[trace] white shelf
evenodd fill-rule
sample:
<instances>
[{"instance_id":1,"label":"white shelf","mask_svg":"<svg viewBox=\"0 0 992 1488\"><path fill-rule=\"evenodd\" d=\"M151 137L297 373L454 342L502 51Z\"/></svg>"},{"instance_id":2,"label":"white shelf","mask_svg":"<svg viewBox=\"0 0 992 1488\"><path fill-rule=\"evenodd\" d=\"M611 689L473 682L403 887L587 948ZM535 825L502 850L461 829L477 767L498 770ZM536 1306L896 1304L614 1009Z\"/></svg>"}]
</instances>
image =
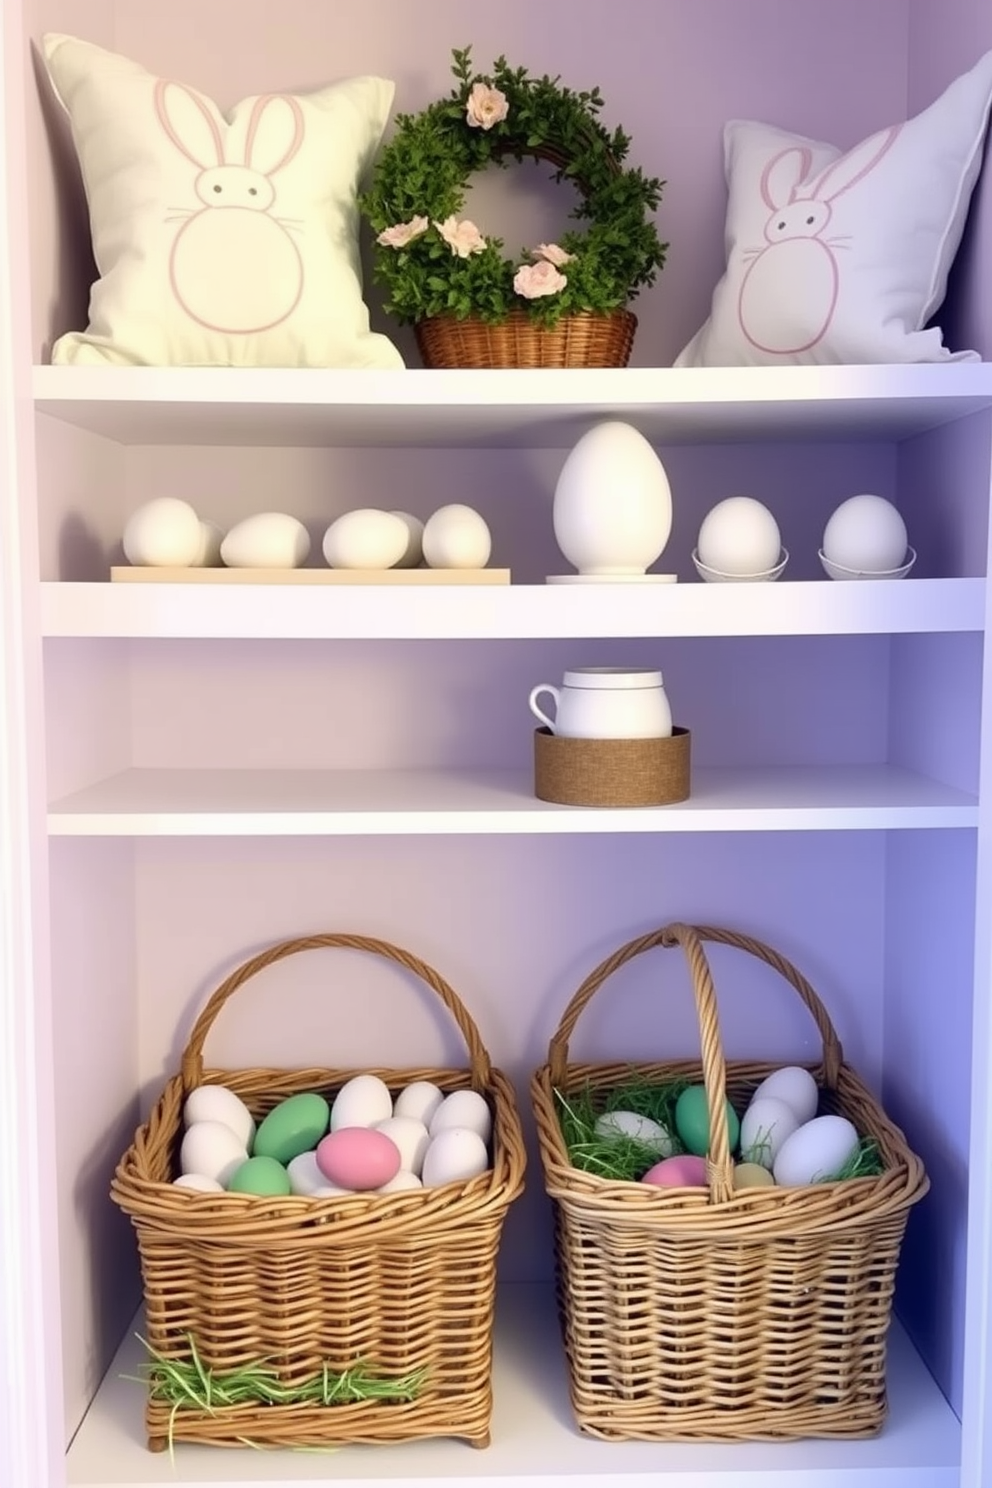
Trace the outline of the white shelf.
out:
<instances>
[{"instance_id":1,"label":"white shelf","mask_svg":"<svg viewBox=\"0 0 992 1488\"><path fill-rule=\"evenodd\" d=\"M136 1374L143 1352L132 1336L124 1342L68 1453L68 1488L141 1488L178 1483L190 1488L240 1488L260 1483L276 1488L305 1483L332 1483L337 1488L380 1485L486 1484L493 1488L540 1488L550 1480L615 1488L636 1484L688 1488L836 1488L843 1477L844 1488L959 1488L960 1425L897 1323L890 1334L888 1377L891 1412L880 1437L864 1441L720 1444L605 1443L582 1436L575 1425L568 1399L564 1361L550 1289L522 1286L505 1288L497 1307L492 1446L479 1452L460 1442L438 1440L396 1447L346 1448L327 1455L176 1446L174 1469L167 1454L149 1454L143 1438L143 1399L140 1387L120 1376Z\"/></svg>"},{"instance_id":2,"label":"white shelf","mask_svg":"<svg viewBox=\"0 0 992 1488\"><path fill-rule=\"evenodd\" d=\"M573 808L536 801L529 774L516 772L416 770L398 771L337 771L216 769L127 769L50 804L47 825L52 836L280 836L458 834L536 834L646 832L860 830L976 827L978 814L976 797L913 773L885 765L694 770L692 798L683 803L651 809Z\"/></svg>"},{"instance_id":3,"label":"white shelf","mask_svg":"<svg viewBox=\"0 0 992 1488\"><path fill-rule=\"evenodd\" d=\"M38 366L33 372L35 403L40 412L124 444L350 445L439 446L506 444L568 447L593 420L607 416L623 417L654 439L672 443L835 437L899 439L992 406L992 364L962 363L942 365L765 368L453 371L345 371L328 369L102 368Z\"/></svg>"},{"instance_id":4,"label":"white shelf","mask_svg":"<svg viewBox=\"0 0 992 1488\"><path fill-rule=\"evenodd\" d=\"M980 578L841 583L822 581L714 586L693 582L647 588L623 584L589 587L532 585L407 589L364 587L329 589L293 586L228 586L46 582L41 587L43 634L48 637L99 637L254 639L490 639L596 637L748 636L982 631L985 619L986 581Z\"/></svg>"}]
</instances>

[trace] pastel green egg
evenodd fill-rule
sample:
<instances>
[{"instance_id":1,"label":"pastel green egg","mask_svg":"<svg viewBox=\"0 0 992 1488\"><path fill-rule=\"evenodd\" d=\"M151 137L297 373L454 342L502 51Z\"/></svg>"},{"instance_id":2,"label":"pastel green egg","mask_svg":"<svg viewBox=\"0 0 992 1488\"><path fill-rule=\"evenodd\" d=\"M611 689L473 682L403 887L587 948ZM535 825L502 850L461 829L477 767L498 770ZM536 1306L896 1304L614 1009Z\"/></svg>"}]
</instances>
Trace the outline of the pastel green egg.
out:
<instances>
[{"instance_id":1,"label":"pastel green egg","mask_svg":"<svg viewBox=\"0 0 992 1488\"><path fill-rule=\"evenodd\" d=\"M256 1155L246 1160L234 1173L227 1185L228 1192L267 1197L276 1197L290 1194L291 1188L289 1176L285 1168L273 1158Z\"/></svg>"},{"instance_id":2,"label":"pastel green egg","mask_svg":"<svg viewBox=\"0 0 992 1488\"><path fill-rule=\"evenodd\" d=\"M274 1107L258 1126L253 1146L253 1155L272 1158L284 1165L304 1152L315 1148L328 1129L330 1114L329 1104L322 1095L310 1092L291 1096Z\"/></svg>"},{"instance_id":3,"label":"pastel green egg","mask_svg":"<svg viewBox=\"0 0 992 1488\"><path fill-rule=\"evenodd\" d=\"M686 1088L679 1096L676 1104L675 1117L676 1128L683 1143L689 1152L702 1157L708 1156L710 1139L708 1106L705 1086L694 1085ZM726 1106L729 1144L731 1153L737 1148L740 1128L739 1118L728 1100Z\"/></svg>"}]
</instances>

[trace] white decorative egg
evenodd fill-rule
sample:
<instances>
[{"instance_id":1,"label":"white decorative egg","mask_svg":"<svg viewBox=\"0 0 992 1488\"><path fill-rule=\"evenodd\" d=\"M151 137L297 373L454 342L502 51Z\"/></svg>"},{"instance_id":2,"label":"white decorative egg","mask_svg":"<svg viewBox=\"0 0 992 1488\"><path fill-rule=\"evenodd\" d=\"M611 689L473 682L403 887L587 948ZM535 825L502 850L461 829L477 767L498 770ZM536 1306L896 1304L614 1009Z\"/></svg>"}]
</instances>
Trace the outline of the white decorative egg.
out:
<instances>
[{"instance_id":1,"label":"white decorative egg","mask_svg":"<svg viewBox=\"0 0 992 1488\"><path fill-rule=\"evenodd\" d=\"M416 1081L405 1087L396 1098L393 1114L398 1117L408 1117L418 1121L428 1128L434 1115L444 1098L442 1091L430 1081Z\"/></svg>"},{"instance_id":2,"label":"white decorative egg","mask_svg":"<svg viewBox=\"0 0 992 1488\"><path fill-rule=\"evenodd\" d=\"M407 1191L420 1190L423 1186L421 1180L415 1173L402 1168L393 1178L379 1188L376 1192L383 1195Z\"/></svg>"},{"instance_id":3,"label":"white decorative egg","mask_svg":"<svg viewBox=\"0 0 992 1488\"><path fill-rule=\"evenodd\" d=\"M173 1180L173 1186L188 1189L193 1191L209 1193L221 1193L225 1191L223 1185L214 1179L195 1173L189 1173L181 1175Z\"/></svg>"},{"instance_id":4,"label":"white decorative egg","mask_svg":"<svg viewBox=\"0 0 992 1488\"><path fill-rule=\"evenodd\" d=\"M440 1131L432 1140L425 1156L421 1179L424 1188L431 1188L458 1181L468 1181L489 1169L489 1157L485 1142L476 1132L464 1129L451 1128Z\"/></svg>"},{"instance_id":5,"label":"white decorative egg","mask_svg":"<svg viewBox=\"0 0 992 1488\"><path fill-rule=\"evenodd\" d=\"M751 1099L751 1104L770 1097L782 1102L791 1108L799 1125L809 1122L817 1113L819 1094L815 1080L809 1071L799 1066L787 1066L774 1071L759 1085Z\"/></svg>"},{"instance_id":6,"label":"white decorative egg","mask_svg":"<svg viewBox=\"0 0 992 1488\"><path fill-rule=\"evenodd\" d=\"M288 1163L287 1168L292 1195L313 1197L327 1185L327 1178L317 1165L315 1151L310 1150L297 1155Z\"/></svg>"},{"instance_id":7,"label":"white decorative egg","mask_svg":"<svg viewBox=\"0 0 992 1488\"><path fill-rule=\"evenodd\" d=\"M783 1144L798 1129L799 1123L793 1109L782 1100L770 1096L752 1100L741 1120L740 1137L740 1152L742 1162L756 1164L771 1170Z\"/></svg>"},{"instance_id":8,"label":"white decorative egg","mask_svg":"<svg viewBox=\"0 0 992 1488\"><path fill-rule=\"evenodd\" d=\"M293 569L303 564L309 554L311 545L307 529L295 518L286 514L270 512L257 514L241 521L230 529L221 544L221 559L226 566L235 568Z\"/></svg>"},{"instance_id":9,"label":"white decorative egg","mask_svg":"<svg viewBox=\"0 0 992 1488\"><path fill-rule=\"evenodd\" d=\"M321 1198L355 1196L355 1191L343 1188L337 1185L331 1184L325 1180L322 1186L314 1190L309 1196L313 1198Z\"/></svg>"},{"instance_id":10,"label":"white decorative egg","mask_svg":"<svg viewBox=\"0 0 992 1488\"><path fill-rule=\"evenodd\" d=\"M675 1144L666 1127L650 1118L628 1111L619 1110L605 1113L597 1118L594 1129L596 1136L603 1138L626 1138L635 1140L650 1148L662 1157L672 1156L675 1151Z\"/></svg>"},{"instance_id":11,"label":"white decorative egg","mask_svg":"<svg viewBox=\"0 0 992 1488\"><path fill-rule=\"evenodd\" d=\"M190 565L194 567L212 567L219 566L221 562L221 549L224 537L222 529L210 521L200 519L200 546Z\"/></svg>"},{"instance_id":12,"label":"white decorative egg","mask_svg":"<svg viewBox=\"0 0 992 1488\"><path fill-rule=\"evenodd\" d=\"M124 529L123 548L128 561L134 566L187 567L192 565L201 549L201 531L200 520L192 506L179 498L163 497L147 502L131 515Z\"/></svg>"},{"instance_id":13,"label":"white decorative egg","mask_svg":"<svg viewBox=\"0 0 992 1488\"><path fill-rule=\"evenodd\" d=\"M410 543L410 530L401 515L375 509L363 508L344 513L329 526L323 538L323 555L331 568L359 570L384 570L396 566L407 553Z\"/></svg>"},{"instance_id":14,"label":"white decorative egg","mask_svg":"<svg viewBox=\"0 0 992 1488\"><path fill-rule=\"evenodd\" d=\"M232 1130L245 1149L249 1151L255 1134L255 1122L247 1106L234 1092L222 1085L204 1084L191 1091L184 1104L183 1113L184 1125L188 1127L196 1123L207 1121L219 1122Z\"/></svg>"},{"instance_id":15,"label":"white decorative egg","mask_svg":"<svg viewBox=\"0 0 992 1488\"><path fill-rule=\"evenodd\" d=\"M248 1154L244 1145L229 1127L217 1121L200 1121L188 1127L183 1137L180 1152L180 1166L183 1174L194 1174L213 1179L224 1187L238 1168L247 1160Z\"/></svg>"},{"instance_id":16,"label":"white decorative egg","mask_svg":"<svg viewBox=\"0 0 992 1488\"><path fill-rule=\"evenodd\" d=\"M777 565L781 552L781 539L777 522L768 508L754 498L739 496L722 500L708 512L700 528L697 543L698 558L705 566L720 573L741 577L766 573Z\"/></svg>"},{"instance_id":17,"label":"white decorative egg","mask_svg":"<svg viewBox=\"0 0 992 1488\"><path fill-rule=\"evenodd\" d=\"M423 560L423 541L424 523L418 518L408 513L401 511L394 511L389 514L398 518L406 525L408 537L406 551L394 566L400 568L416 568Z\"/></svg>"},{"instance_id":18,"label":"white decorative egg","mask_svg":"<svg viewBox=\"0 0 992 1488\"><path fill-rule=\"evenodd\" d=\"M488 1142L492 1129L492 1119L488 1105L481 1095L471 1090L458 1090L448 1095L437 1109L430 1122L429 1132L432 1139L442 1131L456 1128L474 1131L484 1143Z\"/></svg>"},{"instance_id":19,"label":"white decorative egg","mask_svg":"<svg viewBox=\"0 0 992 1488\"><path fill-rule=\"evenodd\" d=\"M671 490L665 469L650 443L634 427L621 421L609 420L596 425L579 439L565 460L556 485L553 507L554 537L565 558L584 576L640 576L663 553L672 529Z\"/></svg>"},{"instance_id":20,"label":"white decorative egg","mask_svg":"<svg viewBox=\"0 0 992 1488\"><path fill-rule=\"evenodd\" d=\"M424 527L422 538L423 557L429 567L437 569L480 569L485 567L491 554L491 535L487 524L480 514L466 505L452 504L441 508L430 517Z\"/></svg>"},{"instance_id":21,"label":"white decorative egg","mask_svg":"<svg viewBox=\"0 0 992 1488\"><path fill-rule=\"evenodd\" d=\"M828 521L823 534L822 549L825 557L833 563L856 572L885 572L899 568L907 557L908 537L905 522L896 507L884 498L871 494L861 494L849 498L836 509Z\"/></svg>"},{"instance_id":22,"label":"white decorative egg","mask_svg":"<svg viewBox=\"0 0 992 1488\"><path fill-rule=\"evenodd\" d=\"M401 1160L401 1169L419 1176L430 1139L427 1128L414 1118L394 1115L376 1124L376 1129L391 1139L399 1151Z\"/></svg>"},{"instance_id":23,"label":"white decorative egg","mask_svg":"<svg viewBox=\"0 0 992 1488\"><path fill-rule=\"evenodd\" d=\"M823 1115L801 1126L782 1144L773 1167L776 1184L783 1186L798 1186L835 1179L852 1158L859 1147L859 1135L852 1123L840 1115Z\"/></svg>"},{"instance_id":24,"label":"white decorative egg","mask_svg":"<svg viewBox=\"0 0 992 1488\"><path fill-rule=\"evenodd\" d=\"M393 1113L391 1096L387 1086L379 1077L369 1074L354 1077L343 1085L331 1107L330 1128L332 1132L348 1127L364 1127L371 1128L391 1117Z\"/></svg>"}]
</instances>

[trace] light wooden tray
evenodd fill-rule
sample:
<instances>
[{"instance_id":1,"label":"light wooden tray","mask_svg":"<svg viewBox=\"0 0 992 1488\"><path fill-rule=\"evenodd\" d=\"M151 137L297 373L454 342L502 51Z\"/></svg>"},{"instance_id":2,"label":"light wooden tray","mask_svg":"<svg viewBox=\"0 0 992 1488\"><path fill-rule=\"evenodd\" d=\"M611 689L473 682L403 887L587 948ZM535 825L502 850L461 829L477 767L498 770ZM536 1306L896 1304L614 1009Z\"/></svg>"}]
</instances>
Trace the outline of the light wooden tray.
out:
<instances>
[{"instance_id":1,"label":"light wooden tray","mask_svg":"<svg viewBox=\"0 0 992 1488\"><path fill-rule=\"evenodd\" d=\"M280 569L248 568L143 567L123 565L111 567L111 582L174 584L352 585L508 585L511 578L510 570L498 568L472 569L434 569L426 568L375 570L356 570L321 568Z\"/></svg>"}]
</instances>

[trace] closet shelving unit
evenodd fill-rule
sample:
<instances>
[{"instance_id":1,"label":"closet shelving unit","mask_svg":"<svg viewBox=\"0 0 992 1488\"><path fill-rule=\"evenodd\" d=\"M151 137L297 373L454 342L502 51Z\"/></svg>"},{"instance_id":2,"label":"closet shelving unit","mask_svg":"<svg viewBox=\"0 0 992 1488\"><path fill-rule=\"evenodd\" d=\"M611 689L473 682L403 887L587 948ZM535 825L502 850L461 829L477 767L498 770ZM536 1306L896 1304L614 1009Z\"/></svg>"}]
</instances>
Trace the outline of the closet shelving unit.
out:
<instances>
[{"instance_id":1,"label":"closet shelving unit","mask_svg":"<svg viewBox=\"0 0 992 1488\"><path fill-rule=\"evenodd\" d=\"M151 1484L456 1483L535 1488L560 1478L612 1488L639 1482L683 1488L987 1488L992 1234L990 1030L992 851L987 577L992 470L992 365L454 374L62 368L43 365L46 347L80 299L70 216L53 213L67 170L56 149L55 186L37 184L47 154L23 38L65 24L164 68L191 57L194 5L180 0L169 24L149 6L88 2L69 23L53 0L24 0L3 10L4 173L0 175L0 454L0 1258L0 1483L11 1488L151 1488ZM777 943L808 971L834 1013L846 1048L925 1158L934 1189L907 1237L890 1362L891 1418L876 1441L612 1446L582 1439L572 1425L548 1280L550 1241L537 1161L508 1232L497 1335L494 1446L479 1454L451 1441L323 1456L177 1449L175 1465L144 1450L135 1367L138 1288L132 1238L107 1201L108 1176L148 1098L171 1067L194 1006L247 947L305 928L360 928L409 944L451 976L522 1093L566 997L599 954L639 928L684 914L737 923ZM399 479L424 514L471 478L516 581L506 588L400 590L111 585L105 576L126 515L150 493L211 488L219 520L272 504L271 481L313 526ZM580 656L658 658L696 742L692 798L675 809L586 813L533 800L526 689ZM657 445L674 475L678 584L657 589L548 587L553 474L574 438L603 416L629 419ZM328 1025L325 982L287 981L277 1027L261 992L220 1035L219 1062L250 1063L261 1039L281 1058L328 1038L328 1063L405 1062L414 1040L447 1056L448 1040L405 997L354 970L355 1005ZM921 104L978 54L982 7L958 0L937 17L920 4L884 0L885 25L846 0L832 7L883 79L881 106ZM687 546L707 504L734 488L769 492L794 558L778 585L708 587L694 581ZM865 487L898 500L922 555L904 583L829 584L814 561L822 520L838 497ZM400 5L356 36L302 0L289 0L297 30L271 64L294 76L326 26L353 71L363 38L410 88L431 93L417 69L463 22L445 2L405 60ZM809 1047L803 1020L753 974L718 967L728 986L725 1041L776 1057ZM657 980L644 971L586 1029L587 1048L640 1049ZM992 356L992 316L971 264L989 235L980 205L955 293L957 321ZM729 3L765 26L774 12L797 59L813 4ZM691 1014L673 998L649 1036L676 1053L692 1048ZM670 2L664 17L702 56L712 27ZM872 122L869 63L849 86L849 107ZM647 310L640 333L662 362L674 353ZM214 91L247 90L249 81L215 58ZM505 50L524 47L531 23L512 5ZM593 52L591 38L571 38L561 71ZM619 4L626 26L648 43L638 4ZM843 73L842 50L828 46L821 66ZM243 11L257 29L266 13L260 0Z\"/></svg>"}]
</instances>

